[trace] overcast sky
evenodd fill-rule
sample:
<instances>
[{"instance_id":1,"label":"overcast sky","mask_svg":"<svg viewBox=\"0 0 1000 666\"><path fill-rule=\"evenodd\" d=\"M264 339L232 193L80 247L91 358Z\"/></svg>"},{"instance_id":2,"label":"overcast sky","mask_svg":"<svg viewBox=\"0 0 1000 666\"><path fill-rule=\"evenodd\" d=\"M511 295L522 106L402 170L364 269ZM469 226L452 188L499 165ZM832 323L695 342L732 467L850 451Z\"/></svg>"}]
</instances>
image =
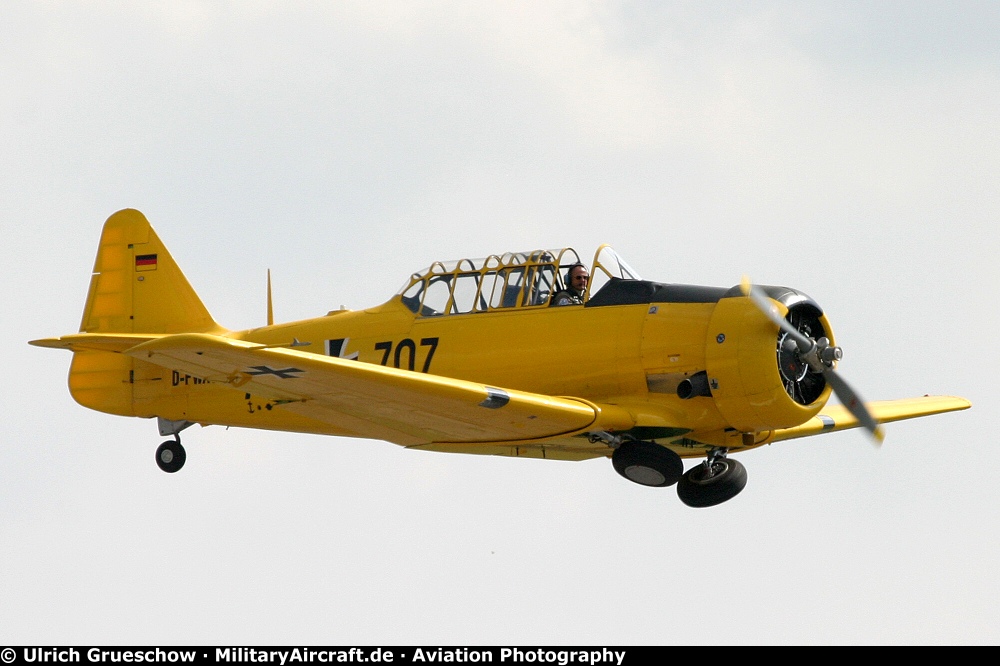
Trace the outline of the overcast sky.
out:
<instances>
[{"instance_id":1,"label":"overcast sky","mask_svg":"<svg viewBox=\"0 0 1000 666\"><path fill-rule=\"evenodd\" d=\"M14 2L5 2L0 23L0 232L4 249L0 342L4 363L0 480L0 644L529 644L1000 643L1000 481L994 475L1000 242L1000 3L985 1L537 2ZM65 387L70 354L27 346L27 340L77 331L102 223L125 206L143 210L219 323L235 330L265 323L265 270L272 269L276 319L291 320L384 303L413 271L439 260L570 244L586 257L607 241L646 279L729 287L747 273L760 283L796 286L823 305L845 354L839 371L869 400L947 393L972 399L973 410L891 425L879 450L858 430L784 443L740 455L750 482L738 498L710 510L687 509L672 490L640 487L620 478L605 459L574 463L415 452L382 442L208 427L186 430L187 466L172 476L155 467L156 423L95 413L75 404Z\"/></svg>"}]
</instances>

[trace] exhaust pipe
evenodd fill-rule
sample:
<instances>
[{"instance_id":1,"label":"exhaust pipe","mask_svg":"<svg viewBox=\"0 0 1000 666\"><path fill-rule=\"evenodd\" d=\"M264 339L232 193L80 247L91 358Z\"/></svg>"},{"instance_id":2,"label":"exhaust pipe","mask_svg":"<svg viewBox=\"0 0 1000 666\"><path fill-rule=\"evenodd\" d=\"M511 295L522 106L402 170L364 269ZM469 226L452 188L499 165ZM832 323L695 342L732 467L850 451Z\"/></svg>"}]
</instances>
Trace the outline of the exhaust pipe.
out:
<instances>
[{"instance_id":1,"label":"exhaust pipe","mask_svg":"<svg viewBox=\"0 0 1000 666\"><path fill-rule=\"evenodd\" d=\"M711 393L709 385L706 371L700 371L680 382L677 389L677 394L679 398L687 400L696 397L711 397Z\"/></svg>"}]
</instances>

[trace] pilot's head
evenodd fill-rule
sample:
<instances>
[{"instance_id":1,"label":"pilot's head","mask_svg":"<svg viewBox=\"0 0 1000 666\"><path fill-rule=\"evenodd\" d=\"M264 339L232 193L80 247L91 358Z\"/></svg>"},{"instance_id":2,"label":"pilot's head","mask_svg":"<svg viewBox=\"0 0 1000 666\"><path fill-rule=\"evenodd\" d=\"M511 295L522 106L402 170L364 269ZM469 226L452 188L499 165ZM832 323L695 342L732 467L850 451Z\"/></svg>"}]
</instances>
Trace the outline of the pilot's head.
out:
<instances>
[{"instance_id":1,"label":"pilot's head","mask_svg":"<svg viewBox=\"0 0 1000 666\"><path fill-rule=\"evenodd\" d=\"M586 267L580 263L576 263L570 267L567 273L567 287L582 296L587 287L589 279L589 273Z\"/></svg>"}]
</instances>

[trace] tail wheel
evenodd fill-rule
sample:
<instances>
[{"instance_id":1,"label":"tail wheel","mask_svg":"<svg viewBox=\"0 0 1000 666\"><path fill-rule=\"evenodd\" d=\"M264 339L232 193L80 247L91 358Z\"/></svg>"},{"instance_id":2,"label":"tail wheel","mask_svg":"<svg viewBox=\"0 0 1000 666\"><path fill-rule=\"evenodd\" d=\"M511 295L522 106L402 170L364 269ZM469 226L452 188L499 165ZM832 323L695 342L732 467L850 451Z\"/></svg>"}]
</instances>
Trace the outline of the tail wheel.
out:
<instances>
[{"instance_id":1,"label":"tail wheel","mask_svg":"<svg viewBox=\"0 0 1000 666\"><path fill-rule=\"evenodd\" d=\"M172 473L179 471L183 466L186 460L186 453L179 441L169 440L162 443L156 450L156 463L163 472Z\"/></svg>"},{"instance_id":2,"label":"tail wheel","mask_svg":"<svg viewBox=\"0 0 1000 666\"><path fill-rule=\"evenodd\" d=\"M683 503L692 507L707 507L714 506L733 498L743 490L747 482L746 468L740 462L724 457L717 457L695 466L682 476L677 486L677 493Z\"/></svg>"},{"instance_id":3,"label":"tail wheel","mask_svg":"<svg viewBox=\"0 0 1000 666\"><path fill-rule=\"evenodd\" d=\"M612 465L619 474L632 482L651 487L663 487L675 485L683 474L683 463L680 457L669 449L651 442L641 441L625 441L612 453Z\"/></svg>"}]
</instances>

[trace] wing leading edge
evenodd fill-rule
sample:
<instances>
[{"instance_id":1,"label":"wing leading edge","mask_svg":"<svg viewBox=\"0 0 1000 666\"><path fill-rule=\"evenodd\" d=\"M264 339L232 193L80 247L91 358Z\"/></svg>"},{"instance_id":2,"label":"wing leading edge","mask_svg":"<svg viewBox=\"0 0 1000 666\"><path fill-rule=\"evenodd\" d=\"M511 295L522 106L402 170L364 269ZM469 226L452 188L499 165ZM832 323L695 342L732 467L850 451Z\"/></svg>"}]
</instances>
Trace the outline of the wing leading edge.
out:
<instances>
[{"instance_id":1,"label":"wing leading edge","mask_svg":"<svg viewBox=\"0 0 1000 666\"><path fill-rule=\"evenodd\" d=\"M436 443L515 442L524 443L600 430L628 430L635 422L626 411L611 405L599 405L579 398L542 395L289 349L265 346L209 334L178 334L152 339L123 352L138 359L265 397L298 414L353 431L360 436L379 438L408 446Z\"/></svg>"}]
</instances>

